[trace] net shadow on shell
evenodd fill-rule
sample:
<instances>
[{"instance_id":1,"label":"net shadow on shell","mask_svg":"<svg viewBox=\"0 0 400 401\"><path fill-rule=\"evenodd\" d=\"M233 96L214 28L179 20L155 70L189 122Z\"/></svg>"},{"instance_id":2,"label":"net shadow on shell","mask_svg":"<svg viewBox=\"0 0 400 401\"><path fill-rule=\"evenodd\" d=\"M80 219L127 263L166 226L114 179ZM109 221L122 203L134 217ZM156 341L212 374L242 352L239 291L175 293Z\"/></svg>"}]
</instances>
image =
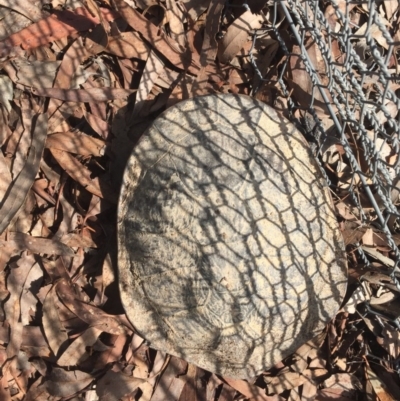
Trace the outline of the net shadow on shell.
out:
<instances>
[{"instance_id":1,"label":"net shadow on shell","mask_svg":"<svg viewBox=\"0 0 400 401\"><path fill-rule=\"evenodd\" d=\"M236 378L250 378L280 361L321 330L338 309L344 294L346 281L344 251L327 188L303 137L292 125L267 106L246 96L214 95L183 101L157 118L135 148L125 171L118 216L119 254L119 269L121 297L128 316L137 330L153 347L177 356L213 372Z\"/></svg>"}]
</instances>

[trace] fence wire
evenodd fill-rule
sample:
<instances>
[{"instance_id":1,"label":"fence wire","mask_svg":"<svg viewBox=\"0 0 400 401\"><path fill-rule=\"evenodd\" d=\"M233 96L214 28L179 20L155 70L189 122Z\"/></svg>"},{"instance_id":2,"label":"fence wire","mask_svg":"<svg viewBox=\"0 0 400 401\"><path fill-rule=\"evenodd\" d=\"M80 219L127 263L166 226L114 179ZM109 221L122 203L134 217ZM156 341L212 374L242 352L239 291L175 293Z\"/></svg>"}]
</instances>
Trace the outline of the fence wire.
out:
<instances>
[{"instance_id":1,"label":"fence wire","mask_svg":"<svg viewBox=\"0 0 400 401\"><path fill-rule=\"evenodd\" d=\"M287 104L293 117L299 108L305 109L307 117L301 121L306 131L312 132L316 143L316 156L321 158L325 142L333 136L344 149L344 157L351 171L349 184L344 195L342 187L340 198L348 198L357 210L362 226L373 227L383 232L391 249L391 257L394 262L390 276L400 291L399 274L400 252L394 237L399 231L400 214L397 206L399 195L399 142L400 126L399 69L396 51L400 43L393 40L393 22L389 26L382 16L384 3L372 0L352 2L348 1L286 0L270 2L269 28L271 36L278 40L280 50L284 55L277 82L282 94L287 97ZM290 59L295 56L300 58L312 82L311 99L307 107L298 103L298 98L292 96L292 89L288 83L290 72ZM260 34L256 31L249 57L261 81L265 80L252 54ZM332 126L328 134L321 120L321 106L316 103L322 101ZM310 56L310 43L317 47L322 63L315 64ZM365 254L362 248L358 246L359 260L367 266L370 256ZM363 15L362 26L354 17L355 8ZM393 156L389 161L383 149L389 145ZM334 193L338 188L327 178ZM301 51L294 52L293 42ZM289 29L282 29L282 20ZM369 204L369 209L365 207L365 198Z\"/></svg>"}]
</instances>

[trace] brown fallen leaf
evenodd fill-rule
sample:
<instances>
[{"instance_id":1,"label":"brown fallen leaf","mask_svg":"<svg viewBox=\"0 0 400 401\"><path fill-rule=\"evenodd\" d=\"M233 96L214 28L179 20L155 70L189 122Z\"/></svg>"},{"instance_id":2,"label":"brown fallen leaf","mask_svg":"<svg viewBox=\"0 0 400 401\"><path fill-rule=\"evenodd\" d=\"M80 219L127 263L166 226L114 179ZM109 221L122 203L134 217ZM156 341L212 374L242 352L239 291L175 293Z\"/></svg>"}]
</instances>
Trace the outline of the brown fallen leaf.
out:
<instances>
[{"instance_id":1,"label":"brown fallen leaf","mask_svg":"<svg viewBox=\"0 0 400 401\"><path fill-rule=\"evenodd\" d=\"M29 250L33 253L40 254L56 255L60 255L72 257L75 256L75 252L71 248L66 245L55 239L51 239L35 237L23 233L17 232L10 232L7 241L0 239L0 246L7 246L19 251Z\"/></svg>"},{"instance_id":2,"label":"brown fallen leaf","mask_svg":"<svg viewBox=\"0 0 400 401\"><path fill-rule=\"evenodd\" d=\"M70 233L62 236L60 240L61 242L69 247L76 248L97 248L96 244L94 242L91 238L83 236L79 234L74 233Z\"/></svg>"},{"instance_id":3,"label":"brown fallen leaf","mask_svg":"<svg viewBox=\"0 0 400 401\"><path fill-rule=\"evenodd\" d=\"M313 105L315 108L318 115L321 119L329 115L325 102L319 90L314 86L301 58L297 55L301 55L301 50L299 46L293 46L292 54L290 57L290 75L289 85L293 91L293 96L303 108L309 108L314 94L314 101ZM319 50L315 42L311 42L311 44L307 45L307 52L312 62L314 67L319 74L325 74L325 68L323 64L320 60L320 55ZM329 93L325 90L325 91L332 104Z\"/></svg>"},{"instance_id":4,"label":"brown fallen leaf","mask_svg":"<svg viewBox=\"0 0 400 401\"><path fill-rule=\"evenodd\" d=\"M55 133L48 136L46 140L46 147L61 150L72 153L86 156L91 155L98 157L104 156L105 152L106 144L103 140L96 138L90 136L82 133L70 132L71 131L63 133Z\"/></svg>"},{"instance_id":5,"label":"brown fallen leaf","mask_svg":"<svg viewBox=\"0 0 400 401\"><path fill-rule=\"evenodd\" d=\"M29 88L32 94L39 96L47 97L70 102L80 102L84 103L95 102L105 102L117 99L124 99L136 92L136 90L117 88L108 88L103 88L75 89L44 88Z\"/></svg>"},{"instance_id":6,"label":"brown fallen leaf","mask_svg":"<svg viewBox=\"0 0 400 401\"><path fill-rule=\"evenodd\" d=\"M152 396L151 401L178 400L182 392L183 388L185 384L185 380L183 376L185 371L187 367L187 363L180 359L172 356L156 387Z\"/></svg>"},{"instance_id":7,"label":"brown fallen leaf","mask_svg":"<svg viewBox=\"0 0 400 401\"><path fill-rule=\"evenodd\" d=\"M366 366L366 371L367 379L370 383L372 386L375 393L380 401L396 401L388 391L387 387L385 384L377 374L368 366Z\"/></svg>"},{"instance_id":8,"label":"brown fallen leaf","mask_svg":"<svg viewBox=\"0 0 400 401\"><path fill-rule=\"evenodd\" d=\"M42 12L40 8L36 5L32 3L26 3L25 0L0 0L0 6L4 7L9 8L23 15L32 21L39 21L42 17Z\"/></svg>"},{"instance_id":9,"label":"brown fallen leaf","mask_svg":"<svg viewBox=\"0 0 400 401\"><path fill-rule=\"evenodd\" d=\"M143 400L150 400L151 397L154 391L154 388L156 384L157 380L159 376L163 372L169 361L170 356L165 353L159 350L156 355L154 360L153 367L149 375L149 377L140 387L142 394Z\"/></svg>"},{"instance_id":10,"label":"brown fallen leaf","mask_svg":"<svg viewBox=\"0 0 400 401\"><path fill-rule=\"evenodd\" d=\"M48 343L55 356L59 353L60 349L65 346L68 340L68 336L62 323L58 312L57 301L57 295L56 291L57 285L55 283L47 294L43 304L43 315L42 320L44 333Z\"/></svg>"},{"instance_id":11,"label":"brown fallen leaf","mask_svg":"<svg viewBox=\"0 0 400 401\"><path fill-rule=\"evenodd\" d=\"M184 18L183 13L179 7L177 2L173 0L166 0L166 18L168 22L170 31L170 35L181 47L183 50L186 46L186 38L184 26Z\"/></svg>"},{"instance_id":12,"label":"brown fallen leaf","mask_svg":"<svg viewBox=\"0 0 400 401\"><path fill-rule=\"evenodd\" d=\"M237 379L231 379L226 377L222 377L222 380L237 391L239 392L247 398L254 400L261 401L283 401L283 398L276 394L272 396L266 395L265 390L255 385L251 384L246 381Z\"/></svg>"},{"instance_id":13,"label":"brown fallen leaf","mask_svg":"<svg viewBox=\"0 0 400 401\"><path fill-rule=\"evenodd\" d=\"M206 389L205 386L204 376L205 372L201 369L195 366L189 363L186 376L185 376L180 379L185 381L184 386L180 395L179 399L180 401L189 400L193 400L198 401L202 399Z\"/></svg>"},{"instance_id":14,"label":"brown fallen leaf","mask_svg":"<svg viewBox=\"0 0 400 401\"><path fill-rule=\"evenodd\" d=\"M121 335L126 333L126 327L122 325L118 318L116 316L110 315L102 311L101 309L89 304L83 302L78 299L71 286L67 282L66 280L60 280L57 285L57 294L67 308L82 320L91 326L110 334Z\"/></svg>"},{"instance_id":15,"label":"brown fallen leaf","mask_svg":"<svg viewBox=\"0 0 400 401\"><path fill-rule=\"evenodd\" d=\"M20 306L21 310L21 317L20 319L23 326L28 326L31 320L31 313L34 314L36 313L38 301L36 295L40 289L41 285L43 281L43 271L38 263L34 263L28 274L26 278L21 296Z\"/></svg>"},{"instance_id":16,"label":"brown fallen leaf","mask_svg":"<svg viewBox=\"0 0 400 401\"><path fill-rule=\"evenodd\" d=\"M91 56L91 53L86 50L82 37L78 37L69 47L67 51L66 51L59 67L53 87L63 89L70 89L72 84L75 72L84 61ZM43 84L39 87L46 87Z\"/></svg>"},{"instance_id":17,"label":"brown fallen leaf","mask_svg":"<svg viewBox=\"0 0 400 401\"><path fill-rule=\"evenodd\" d=\"M87 348L92 346L96 342L98 338L101 333L101 330L95 327L90 327L86 330L77 338L71 344L60 357L57 361L57 365L66 367L71 366L75 366L89 358L90 354L87 352Z\"/></svg>"},{"instance_id":18,"label":"brown fallen leaf","mask_svg":"<svg viewBox=\"0 0 400 401\"><path fill-rule=\"evenodd\" d=\"M114 204L116 204L118 200L118 195L112 186L98 177L91 179L91 172L69 153L56 149L51 148L51 153L60 165L67 173L70 177L76 181L89 192Z\"/></svg>"},{"instance_id":19,"label":"brown fallen leaf","mask_svg":"<svg viewBox=\"0 0 400 401\"><path fill-rule=\"evenodd\" d=\"M24 254L13 266L7 280L7 289L10 293L10 297L4 305L4 310L6 321L10 328L10 336L6 351L7 353L7 358L10 359L17 355L22 343L22 336L23 326L21 320L21 309L20 300L25 282L31 269L35 262L33 255Z\"/></svg>"},{"instance_id":20,"label":"brown fallen leaf","mask_svg":"<svg viewBox=\"0 0 400 401\"><path fill-rule=\"evenodd\" d=\"M85 108L83 106L82 108L83 114L85 118L91 127L100 137L104 139L108 139L109 138L110 128L109 124L107 122L96 115L92 113L87 112Z\"/></svg>"},{"instance_id":21,"label":"brown fallen leaf","mask_svg":"<svg viewBox=\"0 0 400 401\"><path fill-rule=\"evenodd\" d=\"M130 117L130 121L133 121L139 114L144 105L146 100L150 93L159 75L164 68L164 65L155 53L154 51L151 51L145 65L137 93L134 110Z\"/></svg>"},{"instance_id":22,"label":"brown fallen leaf","mask_svg":"<svg viewBox=\"0 0 400 401\"><path fill-rule=\"evenodd\" d=\"M226 2L222 0L211 0L207 13L202 47L200 55L200 70L192 87L192 95L197 96L206 94L206 87L208 80L207 65L214 63L217 55L218 47L216 40L216 36L219 30L220 20Z\"/></svg>"},{"instance_id":23,"label":"brown fallen leaf","mask_svg":"<svg viewBox=\"0 0 400 401\"><path fill-rule=\"evenodd\" d=\"M37 86L42 87L52 87L58 67L60 66L60 61L39 61L35 60L29 61L24 57L17 57L12 60L10 65L5 68L11 80L15 83L33 87Z\"/></svg>"},{"instance_id":24,"label":"brown fallen leaf","mask_svg":"<svg viewBox=\"0 0 400 401\"><path fill-rule=\"evenodd\" d=\"M102 401L119 401L123 397L130 394L140 386L146 380L131 377L121 372L116 372L110 369L97 383L96 392Z\"/></svg>"},{"instance_id":25,"label":"brown fallen leaf","mask_svg":"<svg viewBox=\"0 0 400 401\"><path fill-rule=\"evenodd\" d=\"M218 58L221 63L229 63L240 51L248 40L249 35L253 30L261 28L263 20L262 16L258 14L253 14L250 10L246 11L229 26L226 33L223 38L218 44Z\"/></svg>"},{"instance_id":26,"label":"brown fallen leaf","mask_svg":"<svg viewBox=\"0 0 400 401\"><path fill-rule=\"evenodd\" d=\"M0 199L4 199L4 197L12 181L12 178L10 170L5 158L2 152L0 152Z\"/></svg>"},{"instance_id":27,"label":"brown fallen leaf","mask_svg":"<svg viewBox=\"0 0 400 401\"><path fill-rule=\"evenodd\" d=\"M195 74L197 73L197 69L192 64L190 53L186 50L183 54L180 50L179 45L171 38L167 38L164 33L160 30L151 22L123 0L114 0L120 14L135 31L139 32L146 42L172 63L176 67L185 70L187 70Z\"/></svg>"},{"instance_id":28,"label":"brown fallen leaf","mask_svg":"<svg viewBox=\"0 0 400 401\"><path fill-rule=\"evenodd\" d=\"M31 146L26 163L16 179L13 181L11 189L5 199L0 204L0 235L5 230L13 218L17 213L23 204L30 189L33 183L39 167L44 147L46 135L47 135L47 115L42 114L37 117L33 129Z\"/></svg>"},{"instance_id":29,"label":"brown fallen leaf","mask_svg":"<svg viewBox=\"0 0 400 401\"><path fill-rule=\"evenodd\" d=\"M107 53L123 58L129 59L134 58L142 60L147 60L149 51L149 46L142 40L137 32L123 32L118 35L110 37L109 40L108 46L105 50Z\"/></svg>"},{"instance_id":30,"label":"brown fallen leaf","mask_svg":"<svg viewBox=\"0 0 400 401\"><path fill-rule=\"evenodd\" d=\"M76 394L81 391L88 386L93 381L94 377L87 373L77 370L69 370L69 371L59 368L53 368L49 376L43 385L52 396L63 397L70 397Z\"/></svg>"},{"instance_id":31,"label":"brown fallen leaf","mask_svg":"<svg viewBox=\"0 0 400 401\"><path fill-rule=\"evenodd\" d=\"M61 39L79 32L88 30L100 23L99 19L91 15L83 6L72 11L67 10L53 10L53 14L11 35L0 43L0 58L5 57L11 53L13 47L20 46L24 49L30 49L45 45L56 40ZM111 10L103 8L101 10L104 18L111 20L117 19L119 15Z\"/></svg>"}]
</instances>

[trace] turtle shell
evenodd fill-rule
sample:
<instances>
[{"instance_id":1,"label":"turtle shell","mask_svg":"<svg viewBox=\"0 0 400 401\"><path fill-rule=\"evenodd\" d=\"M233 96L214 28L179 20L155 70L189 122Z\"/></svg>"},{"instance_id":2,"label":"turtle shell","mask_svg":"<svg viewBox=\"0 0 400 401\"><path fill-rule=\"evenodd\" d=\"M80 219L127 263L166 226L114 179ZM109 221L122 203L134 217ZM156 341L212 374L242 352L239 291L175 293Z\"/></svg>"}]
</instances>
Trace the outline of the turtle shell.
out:
<instances>
[{"instance_id":1,"label":"turtle shell","mask_svg":"<svg viewBox=\"0 0 400 401\"><path fill-rule=\"evenodd\" d=\"M182 358L207 370L234 378L251 378L283 359L317 334L338 310L345 291L346 283L344 249L327 186L306 142L293 125L268 106L248 96L225 94L193 98L168 109L155 120L134 149L125 171L118 212L119 274L121 298L128 317L138 332L155 348Z\"/></svg>"}]
</instances>

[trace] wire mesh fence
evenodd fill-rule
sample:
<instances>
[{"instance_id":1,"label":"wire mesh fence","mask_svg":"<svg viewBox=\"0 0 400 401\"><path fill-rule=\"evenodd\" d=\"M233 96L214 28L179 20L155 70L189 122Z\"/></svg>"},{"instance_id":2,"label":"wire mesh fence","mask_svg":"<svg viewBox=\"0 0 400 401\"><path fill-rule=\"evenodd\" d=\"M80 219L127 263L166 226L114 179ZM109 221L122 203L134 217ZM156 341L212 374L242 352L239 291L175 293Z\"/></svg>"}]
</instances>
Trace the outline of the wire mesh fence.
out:
<instances>
[{"instance_id":1,"label":"wire mesh fence","mask_svg":"<svg viewBox=\"0 0 400 401\"><path fill-rule=\"evenodd\" d=\"M400 258L397 236L400 228L398 205L400 190L399 170L400 98L399 71L397 51L400 44L399 21L397 15L398 3L389 1L350 1L287 0L270 2L270 12L262 29L255 31L248 56L257 77L252 93L257 95L264 85L277 87L275 102L280 96L285 98L287 115L302 129L310 143L329 183L335 201L348 207L362 232L369 228L379 233L384 240L383 249L390 258L383 261L389 269L388 273L396 286L400 290L398 277ZM266 34L278 42L273 54L283 53L274 75L268 76L253 53ZM360 264L367 266L377 257L382 261L382 255L363 245L360 237L353 236L350 242Z\"/></svg>"}]
</instances>

